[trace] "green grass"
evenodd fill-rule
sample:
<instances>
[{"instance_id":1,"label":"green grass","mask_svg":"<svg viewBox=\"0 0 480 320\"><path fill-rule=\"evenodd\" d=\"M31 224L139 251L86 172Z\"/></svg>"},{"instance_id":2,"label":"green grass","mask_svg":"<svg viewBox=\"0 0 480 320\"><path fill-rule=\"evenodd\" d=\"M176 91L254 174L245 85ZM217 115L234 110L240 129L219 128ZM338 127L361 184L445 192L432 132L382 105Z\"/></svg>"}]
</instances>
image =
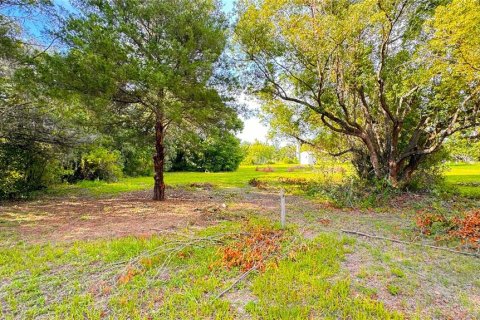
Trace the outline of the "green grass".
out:
<instances>
[{"instance_id":1,"label":"green grass","mask_svg":"<svg viewBox=\"0 0 480 320\"><path fill-rule=\"evenodd\" d=\"M365 295L361 296L353 295L349 278L339 277L340 269L340 264L346 252L346 246L352 240L340 239L330 234L322 234L310 242L308 247L297 253L289 259L280 262L277 268L273 268L258 277L253 281L252 289L259 300L251 303L246 307L256 318L265 319L398 319L404 318L398 313L387 311L381 302L372 300Z\"/></svg>"},{"instance_id":2,"label":"green grass","mask_svg":"<svg viewBox=\"0 0 480 320\"><path fill-rule=\"evenodd\" d=\"M2 248L0 255L0 318L5 319L19 318L32 319L42 316L51 319L99 319L103 318L124 319L234 319L239 313L227 296L216 298L220 292L231 285L241 273L237 268L229 269L214 263L222 258L219 249L223 244L214 239L222 239L225 234L244 232L254 224L274 228L267 220L252 219L247 223L236 222L224 223L193 234L186 232L181 236L139 238L135 237L58 245L19 245ZM341 273L340 264L347 251L346 245L353 243L334 234L324 234L312 241L302 241L301 249L278 257L278 264L270 263L264 273L253 273L248 280L240 284L242 292L249 292L245 310L254 319L304 319L310 316L326 318L384 319L401 318L400 314L387 311L381 303L362 295L351 295L349 278ZM288 253L298 234L291 228L282 241L283 252ZM134 275L127 281L122 281L129 270L135 270Z\"/></svg>"},{"instance_id":3,"label":"green grass","mask_svg":"<svg viewBox=\"0 0 480 320\"><path fill-rule=\"evenodd\" d=\"M1 253L2 267L0 273L2 281L13 281L4 288L6 310L0 317L8 319L11 317L31 319L44 315L55 319L100 319L108 315L112 318L131 319L143 318L151 314L155 319L178 318L206 318L215 315L219 318L228 318L228 304L224 301L214 301L209 296L201 297L207 292L215 292L227 278L227 273L221 270L211 273L208 267L217 254L214 246L208 245L204 247L194 246L179 250L170 258L169 252L155 251L162 247L173 248L165 238L155 237L148 239L128 237L119 240L76 243L71 246L51 246L9 249ZM145 267L127 283L119 282L118 277L129 272L124 263L140 255L144 255L153 261L152 267ZM161 268L161 261L165 261L171 258L168 268ZM153 306L161 301L161 305L153 311ZM158 276L158 270L165 270L166 277L162 273ZM183 252L186 256L182 257L178 254ZM149 255L152 250L157 253Z\"/></svg>"},{"instance_id":4,"label":"green grass","mask_svg":"<svg viewBox=\"0 0 480 320\"><path fill-rule=\"evenodd\" d=\"M480 198L480 163L470 164L455 164L453 163L448 165L449 170L446 171L445 174L447 184L453 188L457 188L461 195L470 197L475 198Z\"/></svg>"},{"instance_id":5,"label":"green grass","mask_svg":"<svg viewBox=\"0 0 480 320\"><path fill-rule=\"evenodd\" d=\"M278 182L279 178L288 178L314 180L323 179L327 176L339 180L342 178L342 174L338 172L333 173L327 172L332 169L325 169L325 167L305 168L295 168L295 165L270 165L257 167L262 168L270 167L275 171L271 172L256 171L257 166L241 166L236 172L220 172L216 173L202 172L169 172L165 173L165 181L168 186L187 186L196 183L209 183L219 188L246 187L251 179L258 178L273 183ZM96 196L150 189L153 185L153 177L136 177L134 178L122 178L119 182L110 183L99 181L82 181L76 184L70 185L59 185L53 188L50 192L54 194L65 194L79 192L84 192ZM342 164L334 164L338 168L343 168L346 172L350 171L348 165Z\"/></svg>"},{"instance_id":6,"label":"green grass","mask_svg":"<svg viewBox=\"0 0 480 320\"><path fill-rule=\"evenodd\" d=\"M278 185L281 178L314 180L321 181L338 181L354 172L348 164L343 163L327 163L311 168L296 169L296 165L280 165L258 166L260 168L271 167L275 172L268 172L256 171L257 166L241 166L237 171L233 172L208 173L202 172L166 172L165 177L166 184L173 187L178 186L186 186L196 183L209 183L218 188L246 187L251 179L260 179L274 185ZM117 194L124 192L147 190L153 187L153 177L135 177L133 178L122 178L119 182L110 183L99 181L84 181L71 185L57 185L47 192L56 195L63 195L81 193L97 196ZM453 190L458 190L461 195L480 199L480 163L474 164L449 164L445 174L447 186Z\"/></svg>"},{"instance_id":7,"label":"green grass","mask_svg":"<svg viewBox=\"0 0 480 320\"><path fill-rule=\"evenodd\" d=\"M333 232L327 232L318 223L318 218L326 214L332 221L332 228L352 228L407 240L416 235L411 215L392 216L392 212L361 215L337 212L302 212L301 208L288 208L292 224L304 214L309 228L323 230L312 240L306 240L299 231L291 227L282 243L282 254L261 273L253 273L231 292L242 297L243 310L238 310L238 303L226 296L216 300L218 293L230 286L242 272L235 268L229 269L214 264L221 258L221 243L212 240L224 234L243 232L253 225L277 227L267 220L252 217L253 212L245 212L242 219L218 224L200 231L179 230L175 235L146 237L128 237L111 240L80 241L75 243L33 245L16 240L9 235L7 225L0 229L0 319L31 319L42 317L52 319L127 319L231 319L244 315L256 319L395 319L403 316L386 308L375 296L387 293L389 299L417 301L419 297L426 301L418 301L419 308L429 306L428 299L435 299L435 294L418 293L421 284L427 283L426 287L439 286L458 301L457 291L478 290L480 282L472 280L478 272L478 263L475 259L422 248L403 248L389 243L381 244L365 240L352 241ZM338 172L325 172L327 168L289 170L292 166L275 165L274 172L255 171L255 167L242 167L235 173L166 173L166 183L172 186L188 186L193 183L210 183L221 189L247 186L250 179L257 178L276 185L280 178L303 179L341 179L342 174ZM82 193L98 196L152 188L152 177L124 178L117 183L85 182L74 185L57 187L57 193L75 194ZM480 165L452 165L446 176L447 183L460 189L467 183L480 183ZM367 258L356 276L341 266L342 262L350 258L350 251ZM439 200L427 205L438 211L452 209L449 203ZM478 308L467 293L464 303L474 315L478 315ZM136 273L126 284L119 281L130 269L130 265ZM472 185L473 195L478 194L480 186ZM293 240L300 242L291 250L290 244ZM255 216L261 216L264 212L255 212Z\"/></svg>"},{"instance_id":8,"label":"green grass","mask_svg":"<svg viewBox=\"0 0 480 320\"><path fill-rule=\"evenodd\" d=\"M363 292L372 291L383 292L384 297L390 295L390 299L396 298L407 302L410 318L426 319L433 318L453 318L459 302L465 305L468 315L457 316L457 318L468 318L477 319L480 315L480 307L475 300L480 289L480 282L475 282L480 265L480 261L476 258L450 253L423 247L402 247L393 243L359 238L355 244L353 250L358 257L362 257L361 267L352 280L354 289ZM441 304L435 303L442 294L448 301ZM438 306L447 307L436 315Z\"/></svg>"}]
</instances>

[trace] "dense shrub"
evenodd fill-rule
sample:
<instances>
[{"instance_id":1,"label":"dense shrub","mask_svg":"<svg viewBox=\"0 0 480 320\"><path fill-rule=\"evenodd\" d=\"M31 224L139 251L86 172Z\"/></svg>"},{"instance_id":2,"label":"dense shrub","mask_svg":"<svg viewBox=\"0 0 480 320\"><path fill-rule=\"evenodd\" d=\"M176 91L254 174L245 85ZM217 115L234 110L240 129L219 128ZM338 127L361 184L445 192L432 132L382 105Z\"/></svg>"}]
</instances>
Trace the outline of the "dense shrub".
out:
<instances>
[{"instance_id":1,"label":"dense shrub","mask_svg":"<svg viewBox=\"0 0 480 320\"><path fill-rule=\"evenodd\" d=\"M240 142L236 137L229 133L226 133L218 135L214 135L206 139L193 139L176 148L176 152L171 161L171 171L208 171L212 172L231 171L235 171L238 167L244 156L240 146Z\"/></svg>"},{"instance_id":2,"label":"dense shrub","mask_svg":"<svg viewBox=\"0 0 480 320\"><path fill-rule=\"evenodd\" d=\"M293 164L298 163L297 155L295 146L291 145L280 147L257 141L253 143L247 143L242 145L243 151L245 155L243 160L243 164L248 165L259 165L279 163L289 164Z\"/></svg>"},{"instance_id":3,"label":"dense shrub","mask_svg":"<svg viewBox=\"0 0 480 320\"><path fill-rule=\"evenodd\" d=\"M360 179L355 179L345 179L341 182L336 182L332 179L319 182L312 182L301 187L306 193L308 195L316 197L323 197L335 206L340 208L347 207L373 208L386 204L391 198L395 194L399 193L400 191L391 187L385 180L374 181L374 180L367 181Z\"/></svg>"},{"instance_id":4,"label":"dense shrub","mask_svg":"<svg viewBox=\"0 0 480 320\"><path fill-rule=\"evenodd\" d=\"M122 168L121 155L119 151L111 151L102 147L97 147L82 156L81 164L79 168L80 171L78 175L83 179L92 180L96 180L115 181L122 176Z\"/></svg>"},{"instance_id":5,"label":"dense shrub","mask_svg":"<svg viewBox=\"0 0 480 320\"><path fill-rule=\"evenodd\" d=\"M44 188L59 181L64 172L60 162L53 150L50 146L38 143L32 143L28 145L21 145L5 143L0 143L0 199L9 199L20 198L28 196L30 192Z\"/></svg>"},{"instance_id":6,"label":"dense shrub","mask_svg":"<svg viewBox=\"0 0 480 320\"><path fill-rule=\"evenodd\" d=\"M243 164L249 165L253 165L272 164L277 162L276 151L275 147L267 144L256 141L251 144L244 144L242 147L246 156L243 160Z\"/></svg>"},{"instance_id":7,"label":"dense shrub","mask_svg":"<svg viewBox=\"0 0 480 320\"><path fill-rule=\"evenodd\" d=\"M228 134L206 142L203 152L203 162L202 166L205 170L214 172L227 171L235 171L239 166L244 156L240 146L240 140L230 134Z\"/></svg>"},{"instance_id":8,"label":"dense shrub","mask_svg":"<svg viewBox=\"0 0 480 320\"><path fill-rule=\"evenodd\" d=\"M412 179L403 187L409 190L416 191L426 191L431 192L443 187L444 180L444 176L443 174L446 168L446 164L444 160L448 158L448 151L444 148L433 154L423 162L420 165L413 175Z\"/></svg>"},{"instance_id":9,"label":"dense shrub","mask_svg":"<svg viewBox=\"0 0 480 320\"><path fill-rule=\"evenodd\" d=\"M153 170L152 159L153 151L150 147L138 148L128 145L122 148L121 153L122 158L123 162L123 173L128 176L149 176L153 175Z\"/></svg>"}]
</instances>

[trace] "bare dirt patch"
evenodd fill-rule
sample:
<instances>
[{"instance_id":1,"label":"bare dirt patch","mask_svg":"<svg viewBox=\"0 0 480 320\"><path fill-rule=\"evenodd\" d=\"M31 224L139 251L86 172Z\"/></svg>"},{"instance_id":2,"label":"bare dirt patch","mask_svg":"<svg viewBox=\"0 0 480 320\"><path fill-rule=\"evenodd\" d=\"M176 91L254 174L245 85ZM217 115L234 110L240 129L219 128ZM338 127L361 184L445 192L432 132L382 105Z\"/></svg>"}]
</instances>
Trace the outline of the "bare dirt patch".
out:
<instances>
[{"instance_id":1,"label":"bare dirt patch","mask_svg":"<svg viewBox=\"0 0 480 320\"><path fill-rule=\"evenodd\" d=\"M201 227L213 224L220 220L241 218L246 212L262 215L268 215L275 214L279 207L279 199L277 194L268 192L253 192L242 189L233 189L219 191L206 189L187 190L186 189L167 189L167 200L163 202L151 201L151 191L132 192L109 197L98 198L83 196L64 198L43 199L38 201L12 202L0 206L0 232L16 233L17 239L33 243L73 241L103 238L115 238L127 236L149 236L167 230L183 228L188 226ZM309 201L301 201L296 196L289 198L297 207L299 200L304 207Z\"/></svg>"},{"instance_id":2,"label":"bare dirt patch","mask_svg":"<svg viewBox=\"0 0 480 320\"><path fill-rule=\"evenodd\" d=\"M245 309L246 305L250 302L258 300L256 296L246 288L243 289L232 291L226 294L225 298L230 302L237 313L237 319L250 319L252 318Z\"/></svg>"},{"instance_id":3,"label":"bare dirt patch","mask_svg":"<svg viewBox=\"0 0 480 320\"><path fill-rule=\"evenodd\" d=\"M203 226L215 222L209 216L226 208L221 205L205 192L187 192L179 190L168 190L168 201L162 202L151 201L150 192L135 192L114 197L97 199L93 198L80 197L64 199L54 199L31 202L23 202L11 203L0 207L0 229L13 229L21 239L31 242L49 242L83 240L102 238L113 238L127 236L148 236L165 230L174 229L190 226Z\"/></svg>"},{"instance_id":4,"label":"bare dirt patch","mask_svg":"<svg viewBox=\"0 0 480 320\"><path fill-rule=\"evenodd\" d=\"M166 230L179 229L186 227L202 227L213 224L221 220L241 219L247 212L264 216L277 214L279 209L279 196L274 192L263 192L235 188L222 190L169 188L167 192L167 200L163 202L151 201L151 191L132 192L109 197L98 198L85 196L45 199L33 201L7 203L0 207L0 233L14 233L17 239L32 243L73 241L103 238L115 238L127 236L149 236ZM300 197L288 196L287 203L293 209L288 212L294 216L305 210L316 210L320 206ZM297 220L292 218L290 222Z\"/></svg>"}]
</instances>

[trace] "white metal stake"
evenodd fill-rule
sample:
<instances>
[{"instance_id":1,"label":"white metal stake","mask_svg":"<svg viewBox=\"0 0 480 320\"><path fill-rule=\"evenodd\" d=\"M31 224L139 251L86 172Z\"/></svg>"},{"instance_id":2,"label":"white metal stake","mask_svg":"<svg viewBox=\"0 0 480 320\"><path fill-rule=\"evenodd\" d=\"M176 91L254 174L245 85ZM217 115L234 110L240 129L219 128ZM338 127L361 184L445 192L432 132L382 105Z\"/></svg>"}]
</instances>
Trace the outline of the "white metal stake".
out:
<instances>
[{"instance_id":1,"label":"white metal stake","mask_svg":"<svg viewBox=\"0 0 480 320\"><path fill-rule=\"evenodd\" d=\"M285 228L286 213L285 202L285 194L284 189L281 189L280 193L280 197L281 215L281 227L284 228Z\"/></svg>"}]
</instances>

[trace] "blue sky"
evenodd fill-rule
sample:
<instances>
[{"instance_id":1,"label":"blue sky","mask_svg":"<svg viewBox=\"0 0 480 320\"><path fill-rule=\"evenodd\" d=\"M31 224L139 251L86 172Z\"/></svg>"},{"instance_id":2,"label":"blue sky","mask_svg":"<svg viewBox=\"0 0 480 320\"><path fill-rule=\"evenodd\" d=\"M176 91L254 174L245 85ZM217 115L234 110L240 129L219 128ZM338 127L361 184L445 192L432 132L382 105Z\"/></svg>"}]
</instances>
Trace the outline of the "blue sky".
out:
<instances>
[{"instance_id":1,"label":"blue sky","mask_svg":"<svg viewBox=\"0 0 480 320\"><path fill-rule=\"evenodd\" d=\"M233 8L234 2L234 0L223 0L222 2L224 3L224 7L226 12L230 12Z\"/></svg>"}]
</instances>

